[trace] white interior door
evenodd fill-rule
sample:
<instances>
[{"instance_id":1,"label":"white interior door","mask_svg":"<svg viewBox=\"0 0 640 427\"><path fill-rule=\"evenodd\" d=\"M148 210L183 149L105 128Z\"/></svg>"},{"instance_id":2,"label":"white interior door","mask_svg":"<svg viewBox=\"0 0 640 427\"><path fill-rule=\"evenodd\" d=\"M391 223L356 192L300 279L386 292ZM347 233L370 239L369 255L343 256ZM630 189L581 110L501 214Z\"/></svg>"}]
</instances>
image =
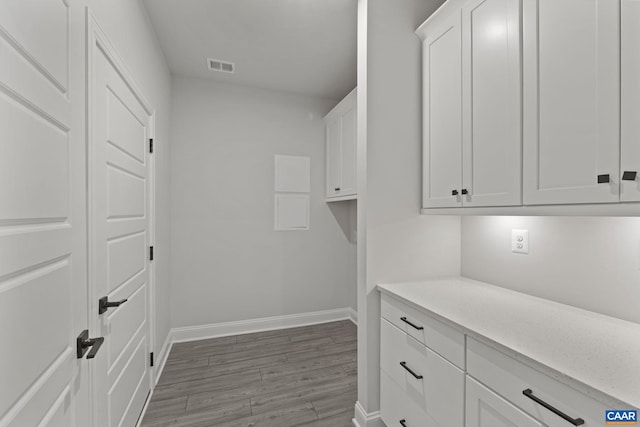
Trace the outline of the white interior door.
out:
<instances>
[{"instance_id":1,"label":"white interior door","mask_svg":"<svg viewBox=\"0 0 640 427\"><path fill-rule=\"evenodd\" d=\"M92 138L90 144L90 184L92 191L90 216L92 223L91 247L92 285L95 302L105 297L112 303L122 302L121 306L108 308L105 313L96 312L96 332L105 338L104 350L95 364L96 427L134 427L150 390L149 354L150 350L149 304L150 282L149 266L150 228L150 158L148 144L152 132L150 109L130 80L105 37L94 22L90 20L90 50L91 120Z\"/></svg>"},{"instance_id":2,"label":"white interior door","mask_svg":"<svg viewBox=\"0 0 640 427\"><path fill-rule=\"evenodd\" d=\"M0 5L0 421L0 426L38 426L83 427L88 425L88 360L76 358L75 338L87 325L85 156L84 145L84 79L78 73L82 72L83 12L72 0L1 0Z\"/></svg>"}]
</instances>

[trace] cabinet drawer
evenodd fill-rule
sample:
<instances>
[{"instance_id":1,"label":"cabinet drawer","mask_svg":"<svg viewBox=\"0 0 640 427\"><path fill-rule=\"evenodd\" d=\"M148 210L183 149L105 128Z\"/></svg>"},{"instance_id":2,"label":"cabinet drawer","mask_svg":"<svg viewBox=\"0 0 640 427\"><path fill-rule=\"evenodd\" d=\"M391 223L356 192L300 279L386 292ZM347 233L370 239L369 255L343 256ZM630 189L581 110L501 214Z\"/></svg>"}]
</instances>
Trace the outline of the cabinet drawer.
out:
<instances>
[{"instance_id":1,"label":"cabinet drawer","mask_svg":"<svg viewBox=\"0 0 640 427\"><path fill-rule=\"evenodd\" d=\"M381 400L380 405L381 417L387 427L427 427L441 427L419 407L412 401L405 394L389 377L384 371L381 371Z\"/></svg>"},{"instance_id":2,"label":"cabinet drawer","mask_svg":"<svg viewBox=\"0 0 640 427\"><path fill-rule=\"evenodd\" d=\"M462 427L463 423L464 373L459 369L431 350L384 319L381 319L381 369L399 388L407 399L420 407L432 418L442 426L453 427Z\"/></svg>"},{"instance_id":3,"label":"cabinet drawer","mask_svg":"<svg viewBox=\"0 0 640 427\"><path fill-rule=\"evenodd\" d=\"M465 339L464 334L443 323L438 321L424 313L412 308L401 302L387 295L382 294L381 311L382 317L437 353L458 367L464 370L465 350Z\"/></svg>"},{"instance_id":4,"label":"cabinet drawer","mask_svg":"<svg viewBox=\"0 0 640 427\"><path fill-rule=\"evenodd\" d=\"M583 427L600 426L604 425L605 409L631 409L629 408L611 408L524 364L475 340L469 338L467 344L467 373L547 426L552 427L570 427L571 423L524 395L523 391L528 389L532 390L534 396L542 400L573 419L582 418L584 422Z\"/></svg>"}]
</instances>

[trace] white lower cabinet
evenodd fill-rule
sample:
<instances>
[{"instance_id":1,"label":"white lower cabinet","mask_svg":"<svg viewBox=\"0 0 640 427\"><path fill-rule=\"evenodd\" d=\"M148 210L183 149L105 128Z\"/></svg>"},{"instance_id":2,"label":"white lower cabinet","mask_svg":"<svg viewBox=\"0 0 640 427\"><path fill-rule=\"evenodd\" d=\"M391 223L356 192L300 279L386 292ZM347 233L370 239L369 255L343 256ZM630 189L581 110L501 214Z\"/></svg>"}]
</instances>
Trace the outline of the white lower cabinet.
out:
<instances>
[{"instance_id":1,"label":"white lower cabinet","mask_svg":"<svg viewBox=\"0 0 640 427\"><path fill-rule=\"evenodd\" d=\"M466 384L466 427L543 427L543 424L537 421L512 404L502 398L467 375Z\"/></svg>"},{"instance_id":2,"label":"white lower cabinet","mask_svg":"<svg viewBox=\"0 0 640 427\"><path fill-rule=\"evenodd\" d=\"M457 367L428 347L429 341L424 344L406 333L384 318L381 318L381 415L387 426L403 425L399 420L404 420L406 426L440 427L464 427L464 371ZM460 333L454 330L454 334Z\"/></svg>"},{"instance_id":3,"label":"white lower cabinet","mask_svg":"<svg viewBox=\"0 0 640 427\"><path fill-rule=\"evenodd\" d=\"M595 400L593 392L582 391L567 384L537 361L527 362L520 361L516 353L508 353L480 341L481 337L469 336L460 331L453 322L447 322L428 311L419 310L415 305L383 293L381 307L381 346L380 350L381 402L381 418L388 427L464 427L565 427L572 426L595 427L605 424L605 411L613 409L637 409Z\"/></svg>"},{"instance_id":4,"label":"white lower cabinet","mask_svg":"<svg viewBox=\"0 0 640 427\"><path fill-rule=\"evenodd\" d=\"M381 371L381 415L383 420L387 427L446 427L439 425L421 408L414 402L407 398L405 394L399 386L383 371Z\"/></svg>"},{"instance_id":5,"label":"white lower cabinet","mask_svg":"<svg viewBox=\"0 0 640 427\"><path fill-rule=\"evenodd\" d=\"M587 427L603 425L606 409L630 409L621 407L608 407L600 402L472 338L467 338L467 373L534 418L544 426L553 427L566 427L572 425L580 425ZM467 424L467 427L473 426L478 424ZM477 415L472 413L471 419Z\"/></svg>"}]
</instances>

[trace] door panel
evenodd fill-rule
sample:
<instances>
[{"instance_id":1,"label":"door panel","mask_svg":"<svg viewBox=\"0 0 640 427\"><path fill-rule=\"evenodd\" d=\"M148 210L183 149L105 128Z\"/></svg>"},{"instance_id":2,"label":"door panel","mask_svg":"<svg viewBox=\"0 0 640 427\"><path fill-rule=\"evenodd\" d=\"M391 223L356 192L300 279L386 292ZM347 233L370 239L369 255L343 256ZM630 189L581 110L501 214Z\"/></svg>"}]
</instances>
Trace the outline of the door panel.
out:
<instances>
[{"instance_id":1,"label":"door panel","mask_svg":"<svg viewBox=\"0 0 640 427\"><path fill-rule=\"evenodd\" d=\"M621 76L622 80L621 101L621 172L630 171L639 173L635 180L621 180L620 200L625 201L640 201L640 78L640 29L640 0L622 0L621 21Z\"/></svg>"},{"instance_id":2,"label":"door panel","mask_svg":"<svg viewBox=\"0 0 640 427\"><path fill-rule=\"evenodd\" d=\"M619 62L619 2L614 0L524 0L523 18L524 132L524 204L588 203L613 202L618 200L620 91ZM610 183L598 184L598 175L610 174Z\"/></svg>"},{"instance_id":3,"label":"door panel","mask_svg":"<svg viewBox=\"0 0 640 427\"><path fill-rule=\"evenodd\" d=\"M341 182L341 173L342 169L341 160L341 141L342 125L340 117L336 117L326 125L326 149L327 151L326 156L328 165L326 181L326 197L333 197L337 196L340 190Z\"/></svg>"},{"instance_id":4,"label":"door panel","mask_svg":"<svg viewBox=\"0 0 640 427\"><path fill-rule=\"evenodd\" d=\"M110 115L108 119L108 142L119 148L144 165L145 159L145 145L144 141L145 135L145 127L138 117L126 108L128 107L111 91L107 91L107 109Z\"/></svg>"},{"instance_id":5,"label":"door panel","mask_svg":"<svg viewBox=\"0 0 640 427\"><path fill-rule=\"evenodd\" d=\"M122 289L118 296L114 295L114 300L122 299L122 295L130 295L126 306L127 310L124 310L125 306L122 306L123 310L113 310L108 316L108 320L110 324L111 334L112 339L108 343L109 366L112 369L128 344L139 330L145 326L146 312L146 301L147 297L145 284L141 282L142 275L138 275L135 280L133 280L125 287L135 289L133 293L128 289Z\"/></svg>"},{"instance_id":6,"label":"door panel","mask_svg":"<svg viewBox=\"0 0 640 427\"><path fill-rule=\"evenodd\" d=\"M466 427L543 427L543 424L532 418L516 407L471 378L467 376L466 383L467 387L466 406Z\"/></svg>"},{"instance_id":7,"label":"door panel","mask_svg":"<svg viewBox=\"0 0 640 427\"><path fill-rule=\"evenodd\" d=\"M77 58L70 67L71 50L76 48L68 38L84 32L78 18L82 11L73 1L27 0L5 0L0 3L0 142L0 288L0 341L3 345L0 367L0 426L81 426L87 424L85 405L75 403L79 399L86 403L88 388L86 380L87 363L76 359L75 338L86 325L86 274L85 189L83 180L72 180L70 176L82 176L84 170L83 112L82 65Z\"/></svg>"},{"instance_id":8,"label":"door panel","mask_svg":"<svg viewBox=\"0 0 640 427\"><path fill-rule=\"evenodd\" d=\"M54 1L32 0L3 0L0 4L0 24L5 34L9 35L15 46L25 55L24 59L28 60L32 65L62 93L66 93L68 86L67 82L69 53L68 48L69 10L67 1L60 0Z\"/></svg>"},{"instance_id":9,"label":"door panel","mask_svg":"<svg viewBox=\"0 0 640 427\"><path fill-rule=\"evenodd\" d=\"M423 207L454 207L461 206L460 198L451 194L453 190L460 191L462 180L462 126L461 81L461 44L460 13L455 13L437 28L430 29L430 35L423 44L424 72L427 78L423 79L424 85L423 108L425 133L423 137Z\"/></svg>"},{"instance_id":10,"label":"door panel","mask_svg":"<svg viewBox=\"0 0 640 427\"><path fill-rule=\"evenodd\" d=\"M520 39L520 8L518 0L472 0L463 7L463 103L465 110L464 118L463 165L463 186L470 194L463 198L463 206L504 206L521 204L521 154Z\"/></svg>"},{"instance_id":11,"label":"door panel","mask_svg":"<svg viewBox=\"0 0 640 427\"><path fill-rule=\"evenodd\" d=\"M342 124L341 135L341 186L340 195L344 196L354 194L356 194L356 145L356 109L354 104L354 108L344 113L341 119Z\"/></svg>"},{"instance_id":12,"label":"door panel","mask_svg":"<svg viewBox=\"0 0 640 427\"><path fill-rule=\"evenodd\" d=\"M107 241L107 256L106 258L108 266L107 275L108 291L113 291L137 274L145 271L146 265L146 237L144 231L137 230L137 234L121 237L117 237L112 240Z\"/></svg>"},{"instance_id":13,"label":"door panel","mask_svg":"<svg viewBox=\"0 0 640 427\"><path fill-rule=\"evenodd\" d=\"M0 115L4 123L11 123L12 127L4 126L0 127L0 147L5 148L1 151L12 154L0 156L0 167L3 177L0 181L0 198L3 202L0 206L0 217L4 218L28 220L55 219L59 221L67 217L69 210L69 141L68 128L46 119L42 114L24 101L19 101L5 96L0 99ZM21 129L20 134L16 134L16 129Z\"/></svg>"},{"instance_id":14,"label":"door panel","mask_svg":"<svg viewBox=\"0 0 640 427\"><path fill-rule=\"evenodd\" d=\"M146 146L151 134L150 115L115 60L104 37L93 24L91 45L92 57L91 115L93 128L91 146L92 158L91 178L94 240L92 245L93 261L93 282L95 299L106 296L111 301L128 300L120 306L109 308L106 313L99 316L96 328L105 339L106 352L96 363L96 385L97 415L94 421L98 427L134 426L150 389L149 350L149 272L148 249L150 242L149 160Z\"/></svg>"},{"instance_id":15,"label":"door panel","mask_svg":"<svg viewBox=\"0 0 640 427\"><path fill-rule=\"evenodd\" d=\"M134 175L132 171L121 169L127 166L122 165L117 166L107 165L108 201L107 203L108 209L107 215L109 220L121 217L144 217L145 211L145 177L138 175Z\"/></svg>"}]
</instances>

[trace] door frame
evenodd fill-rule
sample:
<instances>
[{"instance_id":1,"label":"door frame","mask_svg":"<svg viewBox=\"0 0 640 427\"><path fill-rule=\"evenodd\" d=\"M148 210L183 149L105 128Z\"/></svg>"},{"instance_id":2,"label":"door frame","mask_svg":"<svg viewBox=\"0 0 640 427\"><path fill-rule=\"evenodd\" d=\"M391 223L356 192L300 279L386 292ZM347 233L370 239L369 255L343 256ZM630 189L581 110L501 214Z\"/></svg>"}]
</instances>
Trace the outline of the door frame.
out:
<instances>
[{"instance_id":1,"label":"door frame","mask_svg":"<svg viewBox=\"0 0 640 427\"><path fill-rule=\"evenodd\" d=\"M94 249L95 239L94 227L96 222L94 208L95 196L91 190L94 182L94 169L92 159L94 155L93 118L94 109L92 104L94 94L93 84L95 76L94 63L97 49L101 50L114 67L143 108L149 119L149 131L148 138L154 139L154 154L150 153L147 146L146 153L148 164L147 197L145 203L148 210L148 246L155 246L156 238L156 199L155 195L156 183L156 175L155 154L157 150L157 145L155 139L155 110L145 96L133 78L132 74L87 5L86 10L86 103L87 107L86 124L87 178L87 224L88 274L89 324L90 334L99 330L98 301L99 297L94 290L95 282L95 253ZM149 262L149 277L148 282L149 292L147 300L147 316L149 340L149 350L155 352L156 342L156 292L155 283L156 271L155 262ZM90 416L92 424L96 423L96 412L94 407L98 397L96 383L97 374L94 365L90 372ZM156 368L148 365L149 373L149 388L151 392L156 382Z\"/></svg>"}]
</instances>

